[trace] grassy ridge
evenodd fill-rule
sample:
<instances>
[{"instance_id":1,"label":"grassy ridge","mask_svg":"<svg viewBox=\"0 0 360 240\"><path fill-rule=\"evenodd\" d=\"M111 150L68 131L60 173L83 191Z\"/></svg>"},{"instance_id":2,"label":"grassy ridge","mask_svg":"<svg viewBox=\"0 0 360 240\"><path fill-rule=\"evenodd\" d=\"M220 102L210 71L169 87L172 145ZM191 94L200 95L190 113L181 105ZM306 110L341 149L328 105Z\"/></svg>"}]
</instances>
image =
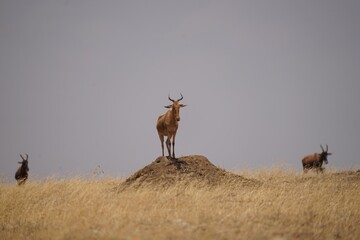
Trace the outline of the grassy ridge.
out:
<instances>
[{"instance_id":1,"label":"grassy ridge","mask_svg":"<svg viewBox=\"0 0 360 240\"><path fill-rule=\"evenodd\" d=\"M160 191L149 186L138 189L131 189L121 192L113 191L123 181L116 179L88 180L80 179L58 180L49 180L37 182L28 182L23 186L19 187L14 184L0 184L0 239L360 239L360 172L351 172L316 174L310 173L305 175L279 170L267 170L269 171L248 172L240 173L245 177L259 180L263 184L255 186L243 186L237 183L212 187L196 181L186 184L182 183Z\"/></svg>"}]
</instances>

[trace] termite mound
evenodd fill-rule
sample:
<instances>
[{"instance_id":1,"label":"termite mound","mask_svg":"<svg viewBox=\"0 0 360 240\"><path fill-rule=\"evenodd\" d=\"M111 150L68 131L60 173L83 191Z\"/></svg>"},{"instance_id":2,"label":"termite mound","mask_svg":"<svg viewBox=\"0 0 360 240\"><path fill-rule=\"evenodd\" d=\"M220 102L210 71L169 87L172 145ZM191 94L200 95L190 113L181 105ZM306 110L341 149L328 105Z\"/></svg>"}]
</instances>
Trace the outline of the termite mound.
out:
<instances>
[{"instance_id":1,"label":"termite mound","mask_svg":"<svg viewBox=\"0 0 360 240\"><path fill-rule=\"evenodd\" d=\"M249 186L260 185L257 180L248 179L234 173L228 172L221 168L217 167L209 161L206 157L199 155L182 156L176 160L163 157L159 157L151 163L133 174L124 182L119 186L118 190L122 190L130 188L149 187L147 186L165 188L179 184L185 186L197 184L200 187L211 187L218 186L222 184L230 184L234 186Z\"/></svg>"}]
</instances>

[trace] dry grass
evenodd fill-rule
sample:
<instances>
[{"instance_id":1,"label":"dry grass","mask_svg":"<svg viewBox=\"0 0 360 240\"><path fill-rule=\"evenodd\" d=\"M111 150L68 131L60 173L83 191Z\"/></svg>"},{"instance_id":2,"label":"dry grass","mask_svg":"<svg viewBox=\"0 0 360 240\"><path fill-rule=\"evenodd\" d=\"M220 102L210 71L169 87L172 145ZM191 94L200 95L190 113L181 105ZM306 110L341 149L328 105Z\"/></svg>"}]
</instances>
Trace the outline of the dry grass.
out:
<instances>
[{"instance_id":1,"label":"dry grass","mask_svg":"<svg viewBox=\"0 0 360 240\"><path fill-rule=\"evenodd\" d=\"M118 192L113 190L123 181L118 179L86 180L80 179L58 180L50 180L35 182L30 181L20 188L14 184L0 184L0 239L360 239L360 172L352 172L316 174L310 173L305 175L283 170L268 170L264 171L240 173L245 177L259 180L263 184L254 186L244 186L235 182L230 185L206 186L202 183L196 182L189 184L182 183L162 190L157 189L150 186Z\"/></svg>"}]
</instances>

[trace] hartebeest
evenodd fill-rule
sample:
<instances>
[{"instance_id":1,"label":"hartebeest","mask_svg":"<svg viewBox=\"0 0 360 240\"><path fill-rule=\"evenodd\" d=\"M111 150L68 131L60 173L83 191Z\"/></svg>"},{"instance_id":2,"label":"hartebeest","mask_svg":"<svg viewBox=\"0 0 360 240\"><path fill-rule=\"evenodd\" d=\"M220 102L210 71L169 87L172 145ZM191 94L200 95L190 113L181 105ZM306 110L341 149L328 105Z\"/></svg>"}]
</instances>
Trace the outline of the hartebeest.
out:
<instances>
[{"instance_id":1,"label":"hartebeest","mask_svg":"<svg viewBox=\"0 0 360 240\"><path fill-rule=\"evenodd\" d=\"M328 164L327 156L331 155L333 153L328 153L328 146L326 143L326 151L324 151L324 149L322 145L320 145L322 152L320 153L315 153L304 157L302 161L303 169L304 172L307 172L308 169L312 169L313 168L317 170L318 171L323 171L322 165L324 161L326 165L327 164Z\"/></svg>"},{"instance_id":2,"label":"hartebeest","mask_svg":"<svg viewBox=\"0 0 360 240\"><path fill-rule=\"evenodd\" d=\"M19 185L24 184L28 177L28 173L29 169L28 164L28 154L26 154L26 160L20 153L20 157L21 157L23 161L21 162L17 162L22 165L18 168L18 169L15 174L15 179L17 180L18 184Z\"/></svg>"},{"instance_id":3,"label":"hartebeest","mask_svg":"<svg viewBox=\"0 0 360 240\"><path fill-rule=\"evenodd\" d=\"M164 156L164 136L167 136L166 145L169 155L168 157L171 158L176 159L175 156L174 145L175 147L175 138L177 131L178 127L178 123L180 120L179 112L181 107L185 107L187 105L179 104L179 103L183 98L182 94L180 92L181 98L177 100L176 101L170 98L170 94L168 97L169 100L173 102L173 104L164 107L167 108L171 108L166 113L158 117L157 123L156 126L161 143L162 151L162 156ZM171 139L172 141L172 155L171 152Z\"/></svg>"}]
</instances>

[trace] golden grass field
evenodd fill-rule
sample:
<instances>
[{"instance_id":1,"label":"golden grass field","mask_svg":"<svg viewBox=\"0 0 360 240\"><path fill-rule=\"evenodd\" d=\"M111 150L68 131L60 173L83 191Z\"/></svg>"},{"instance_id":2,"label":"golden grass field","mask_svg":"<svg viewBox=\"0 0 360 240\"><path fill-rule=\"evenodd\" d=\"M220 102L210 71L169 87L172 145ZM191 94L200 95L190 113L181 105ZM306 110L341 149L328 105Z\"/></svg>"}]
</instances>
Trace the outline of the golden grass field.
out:
<instances>
[{"instance_id":1,"label":"golden grass field","mask_svg":"<svg viewBox=\"0 0 360 240\"><path fill-rule=\"evenodd\" d=\"M186 183L182 182L163 189L149 185L138 188L128 188L122 191L115 190L124 180L115 178L95 180L76 178L63 180L55 179L36 181L29 180L24 186L0 183L0 239L206 239L360 239L360 171L339 172L333 171L322 174L311 173L305 174L288 170L272 169L263 171L251 171L238 173L246 178L258 180L260 184L243 184L235 182L213 186L197 181Z\"/></svg>"}]
</instances>

